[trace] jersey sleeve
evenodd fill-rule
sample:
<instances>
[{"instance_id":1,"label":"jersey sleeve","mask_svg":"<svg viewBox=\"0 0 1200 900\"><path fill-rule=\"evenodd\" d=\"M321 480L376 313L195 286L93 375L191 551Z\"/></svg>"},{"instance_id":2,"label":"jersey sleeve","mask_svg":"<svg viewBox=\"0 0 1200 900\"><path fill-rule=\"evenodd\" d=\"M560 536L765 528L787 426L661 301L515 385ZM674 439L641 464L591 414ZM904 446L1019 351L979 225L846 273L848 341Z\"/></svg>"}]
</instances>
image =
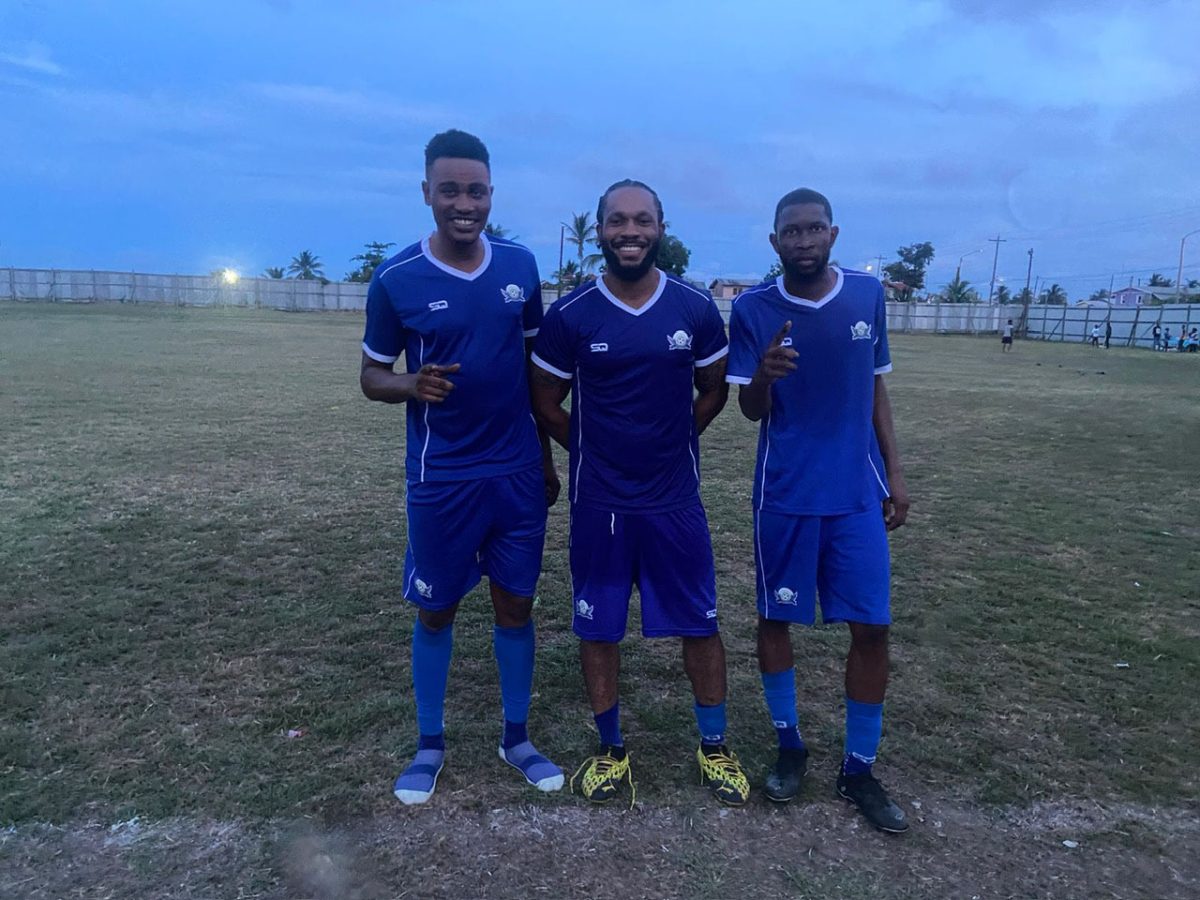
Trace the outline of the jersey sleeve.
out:
<instances>
[{"instance_id":1,"label":"jersey sleeve","mask_svg":"<svg viewBox=\"0 0 1200 900\"><path fill-rule=\"evenodd\" d=\"M874 363L874 373L878 375L893 371L888 343L887 332L887 313L885 296L881 287L876 301L875 320Z\"/></svg>"},{"instance_id":2,"label":"jersey sleeve","mask_svg":"<svg viewBox=\"0 0 1200 900\"><path fill-rule=\"evenodd\" d=\"M570 330L559 309L555 305L545 316L537 336L531 358L533 363L543 369L563 379L572 380L576 362L574 344Z\"/></svg>"},{"instance_id":3,"label":"jersey sleeve","mask_svg":"<svg viewBox=\"0 0 1200 900\"><path fill-rule=\"evenodd\" d=\"M729 343L726 335L724 322L716 305L709 297L704 305L693 343L693 351L695 359L694 366L698 368L710 365L728 354L729 350Z\"/></svg>"},{"instance_id":4,"label":"jersey sleeve","mask_svg":"<svg viewBox=\"0 0 1200 900\"><path fill-rule=\"evenodd\" d=\"M760 363L759 347L749 323L745 304L734 301L731 312L729 330L729 355L726 379L727 383L743 385L749 384Z\"/></svg>"},{"instance_id":5,"label":"jersey sleeve","mask_svg":"<svg viewBox=\"0 0 1200 900\"><path fill-rule=\"evenodd\" d=\"M530 296L526 299L523 310L523 333L526 338L531 338L537 336L544 318L544 314L540 280L535 265L533 269L534 288Z\"/></svg>"},{"instance_id":6,"label":"jersey sleeve","mask_svg":"<svg viewBox=\"0 0 1200 900\"><path fill-rule=\"evenodd\" d=\"M366 308L366 324L362 348L364 353L373 360L383 363L394 363L402 353L405 343L405 329L391 302L387 290L378 278L373 278L368 289Z\"/></svg>"}]
</instances>

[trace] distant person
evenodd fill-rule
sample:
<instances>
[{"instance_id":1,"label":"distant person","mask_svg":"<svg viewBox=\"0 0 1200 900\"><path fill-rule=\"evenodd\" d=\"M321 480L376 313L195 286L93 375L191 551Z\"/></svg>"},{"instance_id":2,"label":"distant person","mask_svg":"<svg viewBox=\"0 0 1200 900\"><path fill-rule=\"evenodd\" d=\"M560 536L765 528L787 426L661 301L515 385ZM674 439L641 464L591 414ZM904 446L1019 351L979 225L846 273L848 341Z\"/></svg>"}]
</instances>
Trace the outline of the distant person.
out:
<instances>
[{"instance_id":1,"label":"distant person","mask_svg":"<svg viewBox=\"0 0 1200 900\"><path fill-rule=\"evenodd\" d=\"M486 574L494 616L493 645L498 668L503 719L498 755L540 791L559 790L564 773L535 749L526 731L534 671L535 635L531 612L541 564L548 508L560 491L547 440L540 437L532 415L526 369L528 355L543 318L539 278L533 253L517 243L484 234L493 199L489 155L480 139L455 129L436 135L425 148L423 195L434 217L435 231L377 267L368 289L360 382L363 393L373 401L407 404L407 548L401 594L417 607L410 651L418 736L416 756L394 783L394 795L405 804L425 803L433 795L444 760L443 711L452 656L454 623L460 602ZM376 466L389 472L394 464L385 457ZM472 790L484 772L467 775ZM394 368L400 356L405 356L403 371Z\"/></svg>"},{"instance_id":2,"label":"distant person","mask_svg":"<svg viewBox=\"0 0 1200 900\"><path fill-rule=\"evenodd\" d=\"M1189 334L1185 344L1186 351L1190 353L1195 353L1200 345L1200 331L1194 327Z\"/></svg>"},{"instance_id":3,"label":"distant person","mask_svg":"<svg viewBox=\"0 0 1200 900\"><path fill-rule=\"evenodd\" d=\"M1106 350L1110 348L1110 344L1112 333L1112 329L1111 320L1106 320L1104 336L1104 346Z\"/></svg>"},{"instance_id":4,"label":"distant person","mask_svg":"<svg viewBox=\"0 0 1200 900\"><path fill-rule=\"evenodd\" d=\"M1164 352L1169 352L1172 338L1170 328L1168 325L1165 329L1163 337L1163 346L1162 348Z\"/></svg>"},{"instance_id":5,"label":"distant person","mask_svg":"<svg viewBox=\"0 0 1200 900\"><path fill-rule=\"evenodd\" d=\"M1003 328L1002 335L1002 352L1007 352L1011 350L1013 339L1013 333L1014 327L1011 317Z\"/></svg>"},{"instance_id":6,"label":"distant person","mask_svg":"<svg viewBox=\"0 0 1200 900\"><path fill-rule=\"evenodd\" d=\"M1156 323L1153 327L1152 332L1153 350L1158 351L1161 347L1161 343L1162 339L1160 326Z\"/></svg>"},{"instance_id":7,"label":"distant person","mask_svg":"<svg viewBox=\"0 0 1200 900\"><path fill-rule=\"evenodd\" d=\"M1092 326L1090 337L1090 342L1091 346L1098 348L1101 333L1099 324L1097 324Z\"/></svg>"},{"instance_id":8,"label":"distant person","mask_svg":"<svg viewBox=\"0 0 1200 900\"><path fill-rule=\"evenodd\" d=\"M1186 327L1182 327L1180 331L1177 348L1178 352L1184 352L1185 348L1185 343L1187 335Z\"/></svg>"}]
</instances>

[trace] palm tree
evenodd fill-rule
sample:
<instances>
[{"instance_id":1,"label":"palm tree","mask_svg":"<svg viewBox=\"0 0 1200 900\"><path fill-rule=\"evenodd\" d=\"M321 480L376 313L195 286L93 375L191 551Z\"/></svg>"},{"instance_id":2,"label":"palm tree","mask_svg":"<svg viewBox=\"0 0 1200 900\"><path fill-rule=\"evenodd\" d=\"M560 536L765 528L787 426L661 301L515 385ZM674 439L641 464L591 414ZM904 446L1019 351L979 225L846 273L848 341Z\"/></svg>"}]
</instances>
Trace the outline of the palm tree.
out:
<instances>
[{"instance_id":1,"label":"palm tree","mask_svg":"<svg viewBox=\"0 0 1200 900\"><path fill-rule=\"evenodd\" d=\"M1054 283L1042 293L1042 303L1050 305L1065 305L1068 299L1066 291L1058 283Z\"/></svg>"},{"instance_id":2,"label":"palm tree","mask_svg":"<svg viewBox=\"0 0 1200 900\"><path fill-rule=\"evenodd\" d=\"M976 291L971 287L969 282L956 277L953 281L949 282L943 292L943 300L948 303L964 303L975 302L978 298Z\"/></svg>"},{"instance_id":3,"label":"palm tree","mask_svg":"<svg viewBox=\"0 0 1200 900\"><path fill-rule=\"evenodd\" d=\"M997 287L995 295L995 302L999 305L1006 305L1012 303L1012 296L1009 289L1006 285L1002 284Z\"/></svg>"},{"instance_id":4,"label":"palm tree","mask_svg":"<svg viewBox=\"0 0 1200 900\"><path fill-rule=\"evenodd\" d=\"M566 229L565 240L577 248L577 270L576 277L577 281L583 274L591 271L603 258L602 254L584 254L585 246L590 243L596 246L597 230L596 223L590 221L590 212L572 214L572 222L563 224Z\"/></svg>"},{"instance_id":5,"label":"palm tree","mask_svg":"<svg viewBox=\"0 0 1200 900\"><path fill-rule=\"evenodd\" d=\"M493 224L489 222L485 226L484 232L490 236L515 241L519 239L517 235L511 235L506 227L499 224Z\"/></svg>"},{"instance_id":6,"label":"palm tree","mask_svg":"<svg viewBox=\"0 0 1200 900\"><path fill-rule=\"evenodd\" d=\"M1159 273L1153 273L1149 279L1148 286L1166 287L1170 287L1174 285L1173 279L1168 278Z\"/></svg>"},{"instance_id":7,"label":"palm tree","mask_svg":"<svg viewBox=\"0 0 1200 900\"><path fill-rule=\"evenodd\" d=\"M275 279L283 279L285 276L284 268L280 267L268 267L264 272L264 277Z\"/></svg>"},{"instance_id":8,"label":"palm tree","mask_svg":"<svg viewBox=\"0 0 1200 900\"><path fill-rule=\"evenodd\" d=\"M323 265L317 256L308 250L304 250L292 259L287 269L290 276L300 280L320 280L324 278Z\"/></svg>"},{"instance_id":9,"label":"palm tree","mask_svg":"<svg viewBox=\"0 0 1200 900\"><path fill-rule=\"evenodd\" d=\"M576 263L572 260L568 260L556 274L556 278L560 291L564 284L570 284L577 287L579 271Z\"/></svg>"}]
</instances>

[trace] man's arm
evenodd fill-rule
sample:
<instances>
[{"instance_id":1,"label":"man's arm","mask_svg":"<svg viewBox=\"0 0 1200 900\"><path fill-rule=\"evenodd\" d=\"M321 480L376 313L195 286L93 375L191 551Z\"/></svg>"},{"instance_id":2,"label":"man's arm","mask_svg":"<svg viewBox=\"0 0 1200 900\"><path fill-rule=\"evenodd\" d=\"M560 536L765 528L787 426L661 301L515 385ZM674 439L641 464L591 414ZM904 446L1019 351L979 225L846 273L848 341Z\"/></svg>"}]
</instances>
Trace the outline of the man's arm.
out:
<instances>
[{"instance_id":1,"label":"man's arm","mask_svg":"<svg viewBox=\"0 0 1200 900\"><path fill-rule=\"evenodd\" d=\"M453 383L444 377L460 370L460 364L445 365L427 364L416 373L398 373L393 371L393 363L379 362L363 352L360 373L360 386L363 393L368 399L388 403L400 403L413 399L428 403L442 403L454 388Z\"/></svg>"},{"instance_id":2,"label":"man's arm","mask_svg":"<svg viewBox=\"0 0 1200 900\"><path fill-rule=\"evenodd\" d=\"M562 405L570 391L571 382L556 375L531 362L529 369L532 406L535 418L547 435L564 448L569 448L570 416Z\"/></svg>"},{"instance_id":3,"label":"man's arm","mask_svg":"<svg viewBox=\"0 0 1200 900\"><path fill-rule=\"evenodd\" d=\"M536 415L535 408L535 420L539 443L541 447L543 460L543 469L547 507L554 506L561 490L561 482L554 464L552 449L548 433ZM533 385L532 370L541 368L533 365L530 361L534 345L534 337L526 337L525 342L526 364L531 373L529 380L530 384L531 407L533 403ZM540 295L538 300L540 304Z\"/></svg>"},{"instance_id":4,"label":"man's arm","mask_svg":"<svg viewBox=\"0 0 1200 900\"><path fill-rule=\"evenodd\" d=\"M728 399L729 387L725 380L727 364L727 355L706 366L695 368L694 385L699 394L694 401L694 415L697 434L702 434L707 427L716 417L724 407Z\"/></svg>"},{"instance_id":5,"label":"man's arm","mask_svg":"<svg viewBox=\"0 0 1200 900\"><path fill-rule=\"evenodd\" d=\"M750 384L741 386L738 395L739 406L743 414L752 421L759 421L770 412L771 406L770 387L777 381L796 369L796 365L793 361L798 354L789 346L784 346L782 342L790 331L792 323L789 319L781 328L766 349Z\"/></svg>"},{"instance_id":6,"label":"man's arm","mask_svg":"<svg viewBox=\"0 0 1200 900\"><path fill-rule=\"evenodd\" d=\"M875 375L874 385L873 425L884 462L891 495L883 502L883 515L889 531L896 529L905 523L910 505L909 497L896 441L890 401L882 375Z\"/></svg>"}]
</instances>

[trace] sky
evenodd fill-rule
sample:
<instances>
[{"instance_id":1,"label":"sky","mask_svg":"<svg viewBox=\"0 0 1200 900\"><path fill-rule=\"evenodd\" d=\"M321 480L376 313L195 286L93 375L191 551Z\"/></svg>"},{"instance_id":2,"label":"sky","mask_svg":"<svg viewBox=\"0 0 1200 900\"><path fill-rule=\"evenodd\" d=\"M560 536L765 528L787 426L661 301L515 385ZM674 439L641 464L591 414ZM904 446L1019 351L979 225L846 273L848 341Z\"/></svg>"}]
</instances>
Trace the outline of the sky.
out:
<instances>
[{"instance_id":1,"label":"sky","mask_svg":"<svg viewBox=\"0 0 1200 900\"><path fill-rule=\"evenodd\" d=\"M606 3L398 0L390 2L0 0L0 266L204 273L227 266L252 275L310 249L335 279L356 267L350 260L369 240L411 244L433 228L420 192L424 144L438 131L455 126L479 135L490 148L495 189L492 218L534 251L545 278L559 266L560 225L574 212L592 211L607 184L631 176L657 188L671 229L691 249L690 277L759 277L775 260L768 241L777 198L795 187L814 187L830 198L841 233L833 256L848 268L888 263L900 246L930 240L937 251L927 281L934 290L961 272L986 295L997 245L999 277L1015 290L1024 286L1032 248L1032 278L1062 284L1074 299L1161 273L1175 279L1182 236L1200 226L1200 4L1190 0L916 0L909 2L780 3L776 0L612 0ZM1184 278L1200 278L1200 233L1188 241Z\"/></svg>"}]
</instances>

